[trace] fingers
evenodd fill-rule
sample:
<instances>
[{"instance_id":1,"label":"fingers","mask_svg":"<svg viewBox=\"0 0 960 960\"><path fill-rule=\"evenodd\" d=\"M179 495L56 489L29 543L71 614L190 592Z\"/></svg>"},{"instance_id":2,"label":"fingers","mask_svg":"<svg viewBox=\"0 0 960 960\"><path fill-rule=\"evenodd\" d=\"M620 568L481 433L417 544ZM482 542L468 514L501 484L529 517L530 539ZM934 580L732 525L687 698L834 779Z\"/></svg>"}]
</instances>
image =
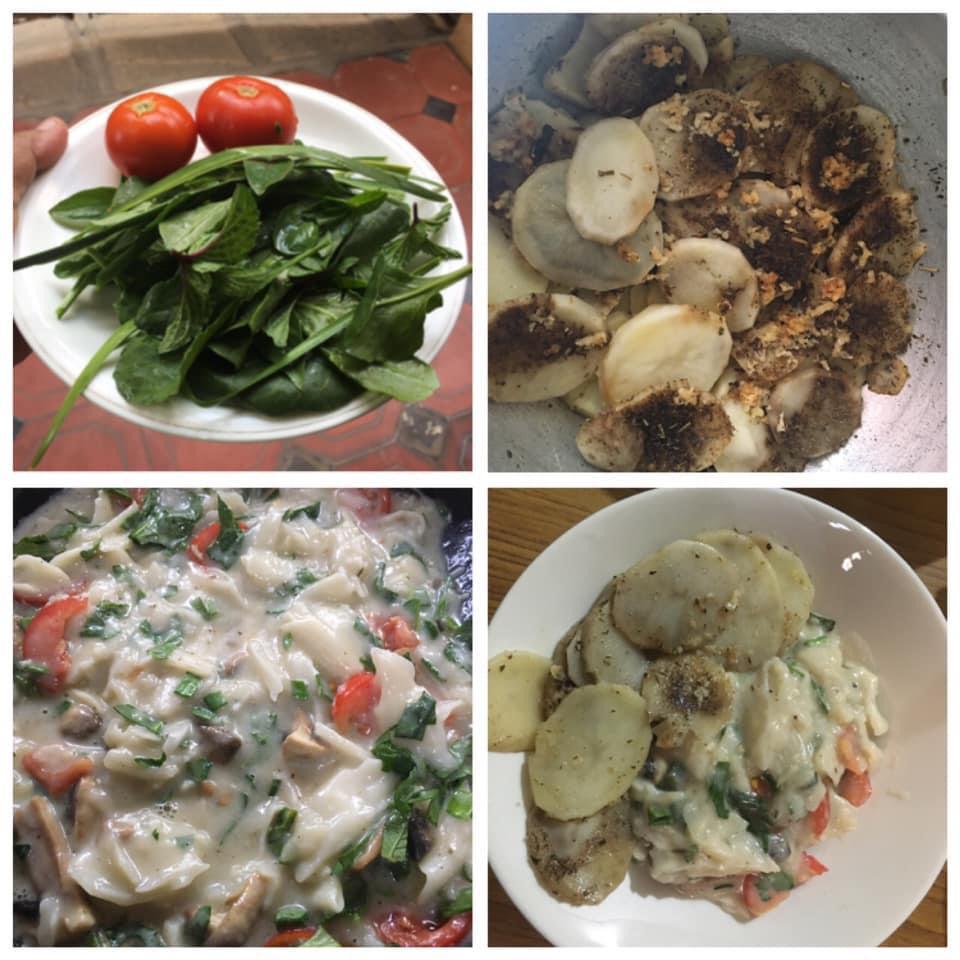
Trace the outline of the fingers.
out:
<instances>
[{"instance_id":1,"label":"fingers","mask_svg":"<svg viewBox=\"0 0 960 960\"><path fill-rule=\"evenodd\" d=\"M31 130L19 132L14 135L14 205L18 204L37 173L52 167L62 155L67 145L68 129L64 121L57 117L49 117Z\"/></svg>"}]
</instances>

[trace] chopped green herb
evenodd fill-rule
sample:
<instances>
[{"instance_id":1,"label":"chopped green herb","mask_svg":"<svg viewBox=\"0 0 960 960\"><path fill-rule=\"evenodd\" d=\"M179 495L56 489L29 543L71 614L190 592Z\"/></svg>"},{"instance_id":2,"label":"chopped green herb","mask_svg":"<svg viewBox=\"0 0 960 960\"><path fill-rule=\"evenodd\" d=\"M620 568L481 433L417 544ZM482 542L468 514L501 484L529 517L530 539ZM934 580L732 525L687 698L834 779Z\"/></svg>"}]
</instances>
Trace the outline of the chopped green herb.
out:
<instances>
[{"instance_id":1,"label":"chopped green herb","mask_svg":"<svg viewBox=\"0 0 960 960\"><path fill-rule=\"evenodd\" d=\"M288 632L282 636L281 641L283 648L288 650L292 647L294 640L292 633Z\"/></svg>"},{"instance_id":2,"label":"chopped green herb","mask_svg":"<svg viewBox=\"0 0 960 960\"><path fill-rule=\"evenodd\" d=\"M128 604L103 601L97 605L93 613L86 621L80 631L80 637L108 640L117 635L120 631L117 620L125 618L129 613L130 608Z\"/></svg>"},{"instance_id":3,"label":"chopped green herb","mask_svg":"<svg viewBox=\"0 0 960 960\"><path fill-rule=\"evenodd\" d=\"M201 615L204 620L209 622L218 616L219 611L214 601L209 597L198 596L191 599L190 603L191 607Z\"/></svg>"},{"instance_id":4,"label":"chopped green herb","mask_svg":"<svg viewBox=\"0 0 960 960\"><path fill-rule=\"evenodd\" d=\"M341 876L351 869L355 862L368 848L375 835L381 830L381 824L377 823L363 834L359 840L345 849L340 855L332 871L334 876Z\"/></svg>"},{"instance_id":5,"label":"chopped green herb","mask_svg":"<svg viewBox=\"0 0 960 960\"><path fill-rule=\"evenodd\" d=\"M207 707L212 711L218 711L224 707L228 702L226 697L219 691L212 691L205 695L203 699Z\"/></svg>"},{"instance_id":6,"label":"chopped green herb","mask_svg":"<svg viewBox=\"0 0 960 960\"><path fill-rule=\"evenodd\" d=\"M334 697L334 693L327 682L319 672L318 672L315 677L316 686L318 694L322 699L332 702Z\"/></svg>"},{"instance_id":7,"label":"chopped green herb","mask_svg":"<svg viewBox=\"0 0 960 960\"><path fill-rule=\"evenodd\" d=\"M756 877L756 890L761 900L765 902L769 901L775 892L781 892L793 889L795 885L792 877L782 870L774 874L761 874Z\"/></svg>"},{"instance_id":8,"label":"chopped green herb","mask_svg":"<svg viewBox=\"0 0 960 960\"><path fill-rule=\"evenodd\" d=\"M379 647L383 646L382 640L370 627L367 621L363 617L357 616L354 621L354 629L374 646Z\"/></svg>"},{"instance_id":9,"label":"chopped green herb","mask_svg":"<svg viewBox=\"0 0 960 960\"><path fill-rule=\"evenodd\" d=\"M275 914L275 925L278 930L302 926L306 923L308 915L306 909L298 904L285 905L278 909Z\"/></svg>"},{"instance_id":10,"label":"chopped green herb","mask_svg":"<svg viewBox=\"0 0 960 960\"><path fill-rule=\"evenodd\" d=\"M810 620L816 623L819 628L825 633L830 633L836 628L836 621L832 619L827 618L815 613L811 613Z\"/></svg>"},{"instance_id":11,"label":"chopped green herb","mask_svg":"<svg viewBox=\"0 0 960 960\"><path fill-rule=\"evenodd\" d=\"M194 696L202 683L202 679L193 673L187 672L182 678L175 689L175 693L180 696L186 698L190 698Z\"/></svg>"},{"instance_id":12,"label":"chopped green herb","mask_svg":"<svg viewBox=\"0 0 960 960\"><path fill-rule=\"evenodd\" d=\"M820 684L811 676L810 679L816 700L821 711L825 714L829 714L829 705L824 687Z\"/></svg>"},{"instance_id":13,"label":"chopped green herb","mask_svg":"<svg viewBox=\"0 0 960 960\"><path fill-rule=\"evenodd\" d=\"M205 707L195 706L191 711L194 718L203 725L217 725L220 721L213 711Z\"/></svg>"},{"instance_id":14,"label":"chopped green herb","mask_svg":"<svg viewBox=\"0 0 960 960\"><path fill-rule=\"evenodd\" d=\"M267 846L280 861L283 849L290 836L297 817L297 811L289 808L284 807L274 813L266 835Z\"/></svg>"},{"instance_id":15,"label":"chopped green herb","mask_svg":"<svg viewBox=\"0 0 960 960\"><path fill-rule=\"evenodd\" d=\"M83 560L92 560L99 556L101 551L101 541L97 540L95 544L91 547L80 551L80 555Z\"/></svg>"},{"instance_id":16,"label":"chopped green herb","mask_svg":"<svg viewBox=\"0 0 960 960\"><path fill-rule=\"evenodd\" d=\"M64 714L71 707L73 702L69 699L64 699L56 706L55 712L58 716Z\"/></svg>"},{"instance_id":17,"label":"chopped green herb","mask_svg":"<svg viewBox=\"0 0 960 960\"><path fill-rule=\"evenodd\" d=\"M129 723L144 728L158 736L163 733L164 725L162 721L144 712L129 704L118 704L113 709Z\"/></svg>"},{"instance_id":18,"label":"chopped green herb","mask_svg":"<svg viewBox=\"0 0 960 960\"><path fill-rule=\"evenodd\" d=\"M164 599L171 599L177 595L179 591L179 586L175 584L167 584L162 588L161 594Z\"/></svg>"},{"instance_id":19,"label":"chopped green herb","mask_svg":"<svg viewBox=\"0 0 960 960\"><path fill-rule=\"evenodd\" d=\"M141 546L157 546L176 551L185 546L202 514L202 497L197 491L168 488L154 488L149 490L139 510L126 519L123 525L134 542Z\"/></svg>"},{"instance_id":20,"label":"chopped green herb","mask_svg":"<svg viewBox=\"0 0 960 960\"><path fill-rule=\"evenodd\" d=\"M185 850L190 848L193 844L193 836L182 836L175 838L175 842L178 847Z\"/></svg>"},{"instance_id":21,"label":"chopped green herb","mask_svg":"<svg viewBox=\"0 0 960 960\"><path fill-rule=\"evenodd\" d=\"M190 760L186 765L187 772L191 779L198 783L208 779L213 767L213 763L208 759L203 757L199 757Z\"/></svg>"},{"instance_id":22,"label":"chopped green herb","mask_svg":"<svg viewBox=\"0 0 960 960\"><path fill-rule=\"evenodd\" d=\"M385 823L380 855L381 859L391 863L401 864L407 862L408 856L409 817L404 815L397 810L392 810Z\"/></svg>"},{"instance_id":23,"label":"chopped green herb","mask_svg":"<svg viewBox=\"0 0 960 960\"><path fill-rule=\"evenodd\" d=\"M470 787L461 782L448 797L446 810L452 816L458 819L465 820L471 819L472 815L472 791Z\"/></svg>"},{"instance_id":24,"label":"chopped green herb","mask_svg":"<svg viewBox=\"0 0 960 960\"><path fill-rule=\"evenodd\" d=\"M786 657L784 661L787 666L790 673L800 678L805 678L806 674L799 666L794 658L790 657Z\"/></svg>"},{"instance_id":25,"label":"chopped green herb","mask_svg":"<svg viewBox=\"0 0 960 960\"><path fill-rule=\"evenodd\" d=\"M460 889L454 897L441 907L440 912L441 919L446 920L453 916L472 910L472 886L468 886Z\"/></svg>"},{"instance_id":26,"label":"chopped green herb","mask_svg":"<svg viewBox=\"0 0 960 960\"><path fill-rule=\"evenodd\" d=\"M266 745L276 736L278 719L277 714L272 712L265 714L260 714L254 717L251 721L251 735L256 742L261 745Z\"/></svg>"},{"instance_id":27,"label":"chopped green herb","mask_svg":"<svg viewBox=\"0 0 960 960\"><path fill-rule=\"evenodd\" d=\"M425 571L429 569L428 564L419 552L409 542L402 541L395 544L390 551L390 557L394 559L404 556L410 556L417 560Z\"/></svg>"},{"instance_id":28,"label":"chopped green herb","mask_svg":"<svg viewBox=\"0 0 960 960\"><path fill-rule=\"evenodd\" d=\"M373 585L374 591L391 605L396 604L400 599L398 594L384 585L385 563L381 562L377 564Z\"/></svg>"},{"instance_id":29,"label":"chopped green herb","mask_svg":"<svg viewBox=\"0 0 960 960\"><path fill-rule=\"evenodd\" d=\"M79 527L76 523L65 522L56 525L44 534L21 538L14 546L14 556L27 555L34 555L48 561L66 549L66 545Z\"/></svg>"},{"instance_id":30,"label":"chopped green herb","mask_svg":"<svg viewBox=\"0 0 960 960\"><path fill-rule=\"evenodd\" d=\"M268 796L273 797L277 795L279 791L281 784L281 780L278 778L273 778L270 787L268 791Z\"/></svg>"},{"instance_id":31,"label":"chopped green herb","mask_svg":"<svg viewBox=\"0 0 960 960\"><path fill-rule=\"evenodd\" d=\"M393 730L394 736L406 739L422 740L427 726L431 725L436 723L436 701L425 691L416 702L406 705L400 718Z\"/></svg>"},{"instance_id":32,"label":"chopped green herb","mask_svg":"<svg viewBox=\"0 0 960 960\"><path fill-rule=\"evenodd\" d=\"M202 944L206 937L210 922L212 911L211 905L203 905L196 910L187 923L185 929L187 937L194 945L198 945Z\"/></svg>"},{"instance_id":33,"label":"chopped green herb","mask_svg":"<svg viewBox=\"0 0 960 960\"><path fill-rule=\"evenodd\" d=\"M239 558L242 548L244 532L228 505L218 496L217 501L218 505L219 531L217 538L208 548L206 552L209 557L225 569L232 567Z\"/></svg>"},{"instance_id":34,"label":"chopped green herb","mask_svg":"<svg viewBox=\"0 0 960 960\"><path fill-rule=\"evenodd\" d=\"M421 657L419 662L437 681L444 682L444 678L436 666L429 660L424 657Z\"/></svg>"},{"instance_id":35,"label":"chopped green herb","mask_svg":"<svg viewBox=\"0 0 960 960\"><path fill-rule=\"evenodd\" d=\"M165 763L167 758L165 752L162 752L159 758L139 757L134 757L134 762L139 766L147 768L157 768L162 767Z\"/></svg>"},{"instance_id":36,"label":"chopped green herb","mask_svg":"<svg viewBox=\"0 0 960 960\"><path fill-rule=\"evenodd\" d=\"M371 751L373 756L380 760L383 770L388 773L396 773L402 776L408 775L417 765L413 754L405 748L394 743L392 735L394 730L391 728L379 737Z\"/></svg>"},{"instance_id":37,"label":"chopped green herb","mask_svg":"<svg viewBox=\"0 0 960 960\"><path fill-rule=\"evenodd\" d=\"M182 645L184 639L183 626L182 622L178 616L174 614L165 630L156 629L145 619L139 625L139 632L153 642L153 646L149 651L152 658L159 660L167 660L177 648Z\"/></svg>"},{"instance_id":38,"label":"chopped green herb","mask_svg":"<svg viewBox=\"0 0 960 960\"><path fill-rule=\"evenodd\" d=\"M673 825L673 816L669 807L663 807L652 805L647 806L648 825L652 826Z\"/></svg>"},{"instance_id":39,"label":"chopped green herb","mask_svg":"<svg viewBox=\"0 0 960 960\"><path fill-rule=\"evenodd\" d=\"M699 847L695 844L689 844L684 851L684 858L687 863L693 863L699 852Z\"/></svg>"},{"instance_id":40,"label":"chopped green herb","mask_svg":"<svg viewBox=\"0 0 960 960\"><path fill-rule=\"evenodd\" d=\"M28 696L38 696L37 680L50 672L47 666L36 661L28 660L22 660L14 662L14 679L17 689L22 693Z\"/></svg>"},{"instance_id":41,"label":"chopped green herb","mask_svg":"<svg viewBox=\"0 0 960 960\"><path fill-rule=\"evenodd\" d=\"M729 762L724 761L717 764L708 786L708 793L719 818L724 819L729 818L728 795L730 780L730 766Z\"/></svg>"},{"instance_id":42,"label":"chopped green herb","mask_svg":"<svg viewBox=\"0 0 960 960\"><path fill-rule=\"evenodd\" d=\"M313 935L307 940L300 944L301 947L317 947L328 948L339 947L342 945L337 941L326 931L322 925L318 925Z\"/></svg>"},{"instance_id":43,"label":"chopped green herb","mask_svg":"<svg viewBox=\"0 0 960 960\"><path fill-rule=\"evenodd\" d=\"M292 694L294 698L299 701L305 701L309 699L309 691L307 683L301 680L292 680L291 683Z\"/></svg>"},{"instance_id":44,"label":"chopped green herb","mask_svg":"<svg viewBox=\"0 0 960 960\"><path fill-rule=\"evenodd\" d=\"M17 617L17 623L21 631L26 632L30 624L36 616L39 611L37 610L33 610L21 617Z\"/></svg>"},{"instance_id":45,"label":"chopped green herb","mask_svg":"<svg viewBox=\"0 0 960 960\"><path fill-rule=\"evenodd\" d=\"M359 662L366 672L372 673L376 673L376 667L371 656L367 654L365 654L359 657Z\"/></svg>"},{"instance_id":46,"label":"chopped green herb","mask_svg":"<svg viewBox=\"0 0 960 960\"><path fill-rule=\"evenodd\" d=\"M140 926L127 929L94 929L88 936L88 945L96 947L113 947L130 946L138 944L142 947L167 947L166 943L160 934L152 928Z\"/></svg>"},{"instance_id":47,"label":"chopped green herb","mask_svg":"<svg viewBox=\"0 0 960 960\"><path fill-rule=\"evenodd\" d=\"M463 669L468 673L472 673L472 618L457 626L454 635L447 643L444 649L444 656L450 661Z\"/></svg>"},{"instance_id":48,"label":"chopped green herb","mask_svg":"<svg viewBox=\"0 0 960 960\"><path fill-rule=\"evenodd\" d=\"M222 849L227 840L235 830L243 816L247 808L249 801L249 795L243 792L239 799L240 809L238 814L226 829L219 840L218 849Z\"/></svg>"},{"instance_id":49,"label":"chopped green herb","mask_svg":"<svg viewBox=\"0 0 960 960\"><path fill-rule=\"evenodd\" d=\"M298 571L294 580L284 582L273 589L273 595L282 600L299 594L304 589L314 583L319 579L310 569L303 568Z\"/></svg>"}]
</instances>

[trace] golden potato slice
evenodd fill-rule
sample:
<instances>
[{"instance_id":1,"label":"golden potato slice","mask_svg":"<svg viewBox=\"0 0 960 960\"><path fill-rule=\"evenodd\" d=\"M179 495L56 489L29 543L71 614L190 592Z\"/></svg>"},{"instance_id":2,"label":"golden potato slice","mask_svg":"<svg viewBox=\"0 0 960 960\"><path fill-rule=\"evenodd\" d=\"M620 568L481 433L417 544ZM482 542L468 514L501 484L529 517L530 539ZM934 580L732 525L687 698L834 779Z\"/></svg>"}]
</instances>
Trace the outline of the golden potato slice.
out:
<instances>
[{"instance_id":1,"label":"golden potato slice","mask_svg":"<svg viewBox=\"0 0 960 960\"><path fill-rule=\"evenodd\" d=\"M488 662L488 732L489 750L499 752L513 752L529 750L533 747L536 733L541 721L540 702L543 688L549 672L550 662L547 658L525 651L504 651Z\"/></svg>"},{"instance_id":2,"label":"golden potato slice","mask_svg":"<svg viewBox=\"0 0 960 960\"><path fill-rule=\"evenodd\" d=\"M645 762L652 740L646 705L642 697L629 687L615 684L597 684L579 688L571 692L537 731L534 751L528 759L528 769L533 799L536 805L551 817L561 820L589 817L623 796Z\"/></svg>"},{"instance_id":3,"label":"golden potato slice","mask_svg":"<svg viewBox=\"0 0 960 960\"><path fill-rule=\"evenodd\" d=\"M786 622L786 645L795 642L800 631L809 618L812 608L814 593L814 587L801 559L793 552L767 537L756 535L751 538L769 562L777 578L784 606Z\"/></svg>"}]
</instances>

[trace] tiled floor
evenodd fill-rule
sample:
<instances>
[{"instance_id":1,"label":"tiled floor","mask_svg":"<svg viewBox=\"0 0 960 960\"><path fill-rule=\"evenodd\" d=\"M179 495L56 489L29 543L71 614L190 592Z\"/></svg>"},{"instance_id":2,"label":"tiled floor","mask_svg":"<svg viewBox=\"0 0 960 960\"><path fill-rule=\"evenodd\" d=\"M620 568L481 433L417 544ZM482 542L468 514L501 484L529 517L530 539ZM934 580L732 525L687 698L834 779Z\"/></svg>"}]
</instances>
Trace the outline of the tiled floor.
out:
<instances>
[{"instance_id":1,"label":"tiled floor","mask_svg":"<svg viewBox=\"0 0 960 960\"><path fill-rule=\"evenodd\" d=\"M41 469L81 469L219 470L324 469L462 470L471 467L472 431L471 400L471 308L466 304L452 334L434 362L441 388L422 404L404 406L395 400L341 427L320 434L266 444L240 444L191 441L136 427L81 399L42 462ZM279 74L281 78L318 87L357 103L384 119L417 147L439 171L449 188L471 237L471 74L447 46L435 43L404 54L365 58L341 64L330 77L304 70ZM26 468L67 389L34 355L14 368L15 468Z\"/></svg>"}]
</instances>

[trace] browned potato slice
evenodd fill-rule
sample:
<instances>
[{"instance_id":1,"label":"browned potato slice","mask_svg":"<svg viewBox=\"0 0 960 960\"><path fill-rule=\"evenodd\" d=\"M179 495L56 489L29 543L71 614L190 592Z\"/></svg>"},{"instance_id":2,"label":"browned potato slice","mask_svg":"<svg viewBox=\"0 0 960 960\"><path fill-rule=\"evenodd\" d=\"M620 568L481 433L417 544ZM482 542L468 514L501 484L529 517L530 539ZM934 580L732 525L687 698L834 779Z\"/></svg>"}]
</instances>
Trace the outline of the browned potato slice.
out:
<instances>
[{"instance_id":1,"label":"browned potato slice","mask_svg":"<svg viewBox=\"0 0 960 960\"><path fill-rule=\"evenodd\" d=\"M588 817L622 797L645 762L652 739L644 700L637 692L623 685L597 684L578 688L570 693L538 730L533 753L528 758L528 770L533 802L552 818L567 820Z\"/></svg>"},{"instance_id":2,"label":"browned potato slice","mask_svg":"<svg viewBox=\"0 0 960 960\"><path fill-rule=\"evenodd\" d=\"M855 366L866 366L900 353L908 347L912 334L912 305L909 293L904 283L888 273L861 273L846 289L846 303L848 312L845 328L851 338L843 344L843 353Z\"/></svg>"}]
</instances>

